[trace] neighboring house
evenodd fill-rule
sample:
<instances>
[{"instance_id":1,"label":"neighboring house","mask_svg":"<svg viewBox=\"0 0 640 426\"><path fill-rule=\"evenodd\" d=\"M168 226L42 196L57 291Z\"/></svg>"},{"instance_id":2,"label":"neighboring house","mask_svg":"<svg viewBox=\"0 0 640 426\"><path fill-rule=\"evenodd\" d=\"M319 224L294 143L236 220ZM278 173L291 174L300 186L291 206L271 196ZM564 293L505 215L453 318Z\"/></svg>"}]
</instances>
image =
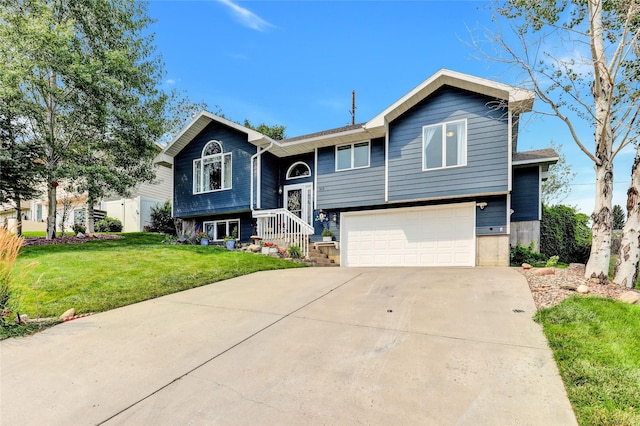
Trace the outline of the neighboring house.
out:
<instances>
[{"instance_id":1,"label":"neighboring house","mask_svg":"<svg viewBox=\"0 0 640 426\"><path fill-rule=\"evenodd\" d=\"M194 231L203 229L217 242L237 229L239 240L246 241L255 235L265 240L283 241L298 244L307 252L306 240L319 241L323 226L333 230L339 243L341 265L346 266L449 266L508 265L510 237L513 244L519 235L525 244L539 240L540 202L540 184L549 165L559 160L552 149L517 153L518 116L532 110L534 92L448 70L441 70L367 122L279 141L207 112L201 112L165 149L165 163L172 164L174 182L173 213Z\"/></svg>"},{"instance_id":2,"label":"neighboring house","mask_svg":"<svg viewBox=\"0 0 640 426\"><path fill-rule=\"evenodd\" d=\"M97 203L94 212L96 222L107 216L119 219L123 225L123 232L136 232L143 231L145 226L150 224L150 216L151 208L159 204L163 204L172 198L172 171L167 164L162 162L163 155L159 154L155 159L156 177L153 183L142 183L132 189L130 198L114 197L106 198ZM64 190L62 183L57 190L56 226L60 231L62 218L66 209L65 229L70 231L74 223L86 224L87 215L86 194L75 194ZM38 199L22 201L23 232L30 231L46 231L46 222L48 209L47 194L45 190ZM17 213L15 207L8 205L0 205L0 225L6 224L9 229L14 229Z\"/></svg>"}]
</instances>

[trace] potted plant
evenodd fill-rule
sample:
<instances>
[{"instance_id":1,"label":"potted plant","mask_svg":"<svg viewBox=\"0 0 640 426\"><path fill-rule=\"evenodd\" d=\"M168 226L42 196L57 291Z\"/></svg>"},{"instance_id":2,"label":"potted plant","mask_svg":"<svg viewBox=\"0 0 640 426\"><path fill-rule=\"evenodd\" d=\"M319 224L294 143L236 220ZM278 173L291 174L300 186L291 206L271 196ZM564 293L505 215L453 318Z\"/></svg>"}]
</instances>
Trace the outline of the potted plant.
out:
<instances>
[{"instance_id":1,"label":"potted plant","mask_svg":"<svg viewBox=\"0 0 640 426\"><path fill-rule=\"evenodd\" d=\"M200 231L195 235L196 243L204 246L208 246L209 244L209 236L206 232L202 231Z\"/></svg>"},{"instance_id":2,"label":"potted plant","mask_svg":"<svg viewBox=\"0 0 640 426\"><path fill-rule=\"evenodd\" d=\"M235 249L237 238L237 227L232 230L231 236L226 236L224 239L224 244L227 249Z\"/></svg>"},{"instance_id":3,"label":"potted plant","mask_svg":"<svg viewBox=\"0 0 640 426\"><path fill-rule=\"evenodd\" d=\"M332 231L326 228L322 231L321 237L322 235L323 241L324 242L331 242L333 238L334 235Z\"/></svg>"},{"instance_id":4,"label":"potted plant","mask_svg":"<svg viewBox=\"0 0 640 426\"><path fill-rule=\"evenodd\" d=\"M277 244L269 242L263 242L262 244L262 248L261 250L262 254L271 254L278 253L278 248Z\"/></svg>"}]
</instances>

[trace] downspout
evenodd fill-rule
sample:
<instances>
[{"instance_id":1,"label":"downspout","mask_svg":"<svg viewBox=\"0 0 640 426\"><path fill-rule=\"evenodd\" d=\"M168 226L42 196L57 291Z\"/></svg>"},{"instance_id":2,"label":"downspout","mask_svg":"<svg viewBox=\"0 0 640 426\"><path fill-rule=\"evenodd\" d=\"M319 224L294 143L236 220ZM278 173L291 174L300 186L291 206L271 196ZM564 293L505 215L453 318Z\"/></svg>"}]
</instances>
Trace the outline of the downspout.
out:
<instances>
[{"instance_id":1,"label":"downspout","mask_svg":"<svg viewBox=\"0 0 640 426\"><path fill-rule=\"evenodd\" d=\"M250 163L250 177L251 175L250 184L250 209L253 213L254 209L254 202L253 204L254 198L254 161L260 157L262 153L268 151L275 144L272 141L266 148L262 149L258 148L257 153L251 156ZM256 175L256 180L259 181L259 177L260 176ZM258 192L261 188L257 188ZM258 169L259 171L259 166Z\"/></svg>"}]
</instances>

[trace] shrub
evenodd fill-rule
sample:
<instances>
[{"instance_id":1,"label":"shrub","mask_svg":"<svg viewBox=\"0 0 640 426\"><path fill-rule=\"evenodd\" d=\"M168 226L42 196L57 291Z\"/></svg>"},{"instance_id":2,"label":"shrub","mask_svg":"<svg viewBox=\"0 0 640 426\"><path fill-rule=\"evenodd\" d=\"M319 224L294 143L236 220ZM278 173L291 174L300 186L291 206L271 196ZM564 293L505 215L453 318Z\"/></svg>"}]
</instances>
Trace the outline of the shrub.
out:
<instances>
[{"instance_id":1,"label":"shrub","mask_svg":"<svg viewBox=\"0 0 640 426\"><path fill-rule=\"evenodd\" d=\"M545 267L556 267L558 263L559 258L560 257L556 255L551 257L547 260Z\"/></svg>"},{"instance_id":2,"label":"shrub","mask_svg":"<svg viewBox=\"0 0 640 426\"><path fill-rule=\"evenodd\" d=\"M523 263L527 263L533 265L538 265L544 262L546 262L547 258L544 254L536 252L534 246L533 242L527 247L523 246L519 244L515 247L511 248L510 255L510 263L513 265L520 265Z\"/></svg>"},{"instance_id":3,"label":"shrub","mask_svg":"<svg viewBox=\"0 0 640 426\"><path fill-rule=\"evenodd\" d=\"M16 261L20 248L22 247L23 239L15 236L5 228L0 227L0 323L4 326L5 317L11 309L10 306L12 271Z\"/></svg>"},{"instance_id":4,"label":"shrub","mask_svg":"<svg viewBox=\"0 0 640 426\"><path fill-rule=\"evenodd\" d=\"M333 237L334 235L332 231L326 228L322 231L321 237Z\"/></svg>"},{"instance_id":5,"label":"shrub","mask_svg":"<svg viewBox=\"0 0 640 426\"><path fill-rule=\"evenodd\" d=\"M97 232L121 232L123 227L121 221L118 219L110 217L106 217L97 223L96 223L95 227Z\"/></svg>"},{"instance_id":6,"label":"shrub","mask_svg":"<svg viewBox=\"0 0 640 426\"><path fill-rule=\"evenodd\" d=\"M75 223L72 228L73 231L76 235L80 233L86 234L86 228L83 224L77 223Z\"/></svg>"},{"instance_id":7,"label":"shrub","mask_svg":"<svg viewBox=\"0 0 640 426\"><path fill-rule=\"evenodd\" d=\"M151 219L151 223L148 229L151 232L157 232L169 235L177 235L172 213L171 203L167 200L164 204L151 207L150 213Z\"/></svg>"},{"instance_id":8,"label":"shrub","mask_svg":"<svg viewBox=\"0 0 640 426\"><path fill-rule=\"evenodd\" d=\"M293 245L289 247L288 251L291 258L296 259L300 259L302 256L301 250L299 246L297 245Z\"/></svg>"},{"instance_id":9,"label":"shrub","mask_svg":"<svg viewBox=\"0 0 640 426\"><path fill-rule=\"evenodd\" d=\"M543 206L540 237L541 239L541 252L549 256L558 255L560 260L566 263L576 262L579 263L585 263L589 256L591 241L591 232L587 225L589 218L586 214L576 213L576 210L567 206L560 205L551 207Z\"/></svg>"}]
</instances>

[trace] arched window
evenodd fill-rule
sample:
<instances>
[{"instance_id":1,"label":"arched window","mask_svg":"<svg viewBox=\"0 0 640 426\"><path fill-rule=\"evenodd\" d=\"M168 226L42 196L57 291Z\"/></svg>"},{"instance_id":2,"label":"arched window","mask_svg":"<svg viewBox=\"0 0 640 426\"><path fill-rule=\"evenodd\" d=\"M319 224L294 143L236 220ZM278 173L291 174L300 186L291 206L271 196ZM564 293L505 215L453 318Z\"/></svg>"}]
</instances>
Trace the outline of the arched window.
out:
<instances>
[{"instance_id":1,"label":"arched window","mask_svg":"<svg viewBox=\"0 0 640 426\"><path fill-rule=\"evenodd\" d=\"M292 164L287 171L286 176L286 180L302 178L311 176L311 172L310 168L306 163L302 162L297 162Z\"/></svg>"},{"instance_id":2,"label":"arched window","mask_svg":"<svg viewBox=\"0 0 640 426\"><path fill-rule=\"evenodd\" d=\"M202 150L201 157L193 160L193 194L231 189L232 177L232 153L224 153L221 141L212 140L207 143Z\"/></svg>"}]
</instances>

